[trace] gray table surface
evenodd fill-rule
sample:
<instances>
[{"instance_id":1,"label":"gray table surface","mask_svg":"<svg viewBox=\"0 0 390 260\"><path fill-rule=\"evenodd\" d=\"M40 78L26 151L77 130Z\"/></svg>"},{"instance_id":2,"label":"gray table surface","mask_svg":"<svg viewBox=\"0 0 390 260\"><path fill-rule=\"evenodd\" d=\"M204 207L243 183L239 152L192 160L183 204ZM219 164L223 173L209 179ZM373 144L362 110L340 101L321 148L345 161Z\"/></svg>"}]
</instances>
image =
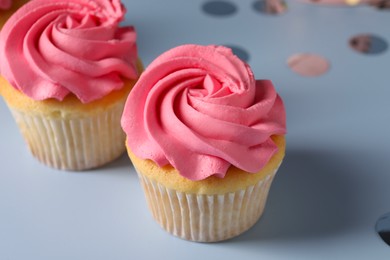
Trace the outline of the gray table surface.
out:
<instances>
[{"instance_id":1,"label":"gray table surface","mask_svg":"<svg viewBox=\"0 0 390 260\"><path fill-rule=\"evenodd\" d=\"M225 44L239 46L248 51L250 64L257 78L272 79L286 106L288 120L287 155L271 189L265 213L259 222L249 231L238 237L222 243L206 244L187 242L169 235L154 222L147 208L139 182L130 162L126 156L100 169L78 173L62 172L43 166L30 155L3 100L0 101L0 259L220 259L390 259L390 249L377 235L374 228L376 220L383 214L390 211L390 112L390 51L377 55L364 55L351 50L347 44L351 36L362 33L373 33L390 42L390 12L366 7L325 7L303 4L297 1L288 1L288 11L282 16L265 16L252 9L253 0L231 0L238 8L234 16L214 17L203 13L201 6L207 1L156 0L124 1L128 9L125 24L134 24L137 29L140 55L146 65L165 50L184 43ZM327 57L331 63L331 70L321 77L307 78L294 74L286 64L287 57L298 52L314 52Z\"/></svg>"}]
</instances>

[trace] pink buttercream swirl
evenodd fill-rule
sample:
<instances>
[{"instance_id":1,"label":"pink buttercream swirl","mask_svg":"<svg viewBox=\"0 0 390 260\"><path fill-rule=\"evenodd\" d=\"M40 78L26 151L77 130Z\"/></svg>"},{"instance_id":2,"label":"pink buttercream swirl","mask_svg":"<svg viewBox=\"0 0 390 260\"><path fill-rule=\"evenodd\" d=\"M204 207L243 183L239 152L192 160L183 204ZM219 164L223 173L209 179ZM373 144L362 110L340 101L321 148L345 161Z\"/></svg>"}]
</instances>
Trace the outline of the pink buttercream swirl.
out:
<instances>
[{"instance_id":1,"label":"pink buttercream swirl","mask_svg":"<svg viewBox=\"0 0 390 260\"><path fill-rule=\"evenodd\" d=\"M122 88L124 83L122 77L133 79L137 78L136 62L137 58L136 39L136 33L133 27L118 27L119 22L123 20L126 10L119 0L60 0L56 1L46 0L33 0L24 5L9 19L3 28L0 38L0 55L1 59L0 70L2 74L14 87L35 100L41 100L52 98L63 100L68 94L72 93L79 98L81 102L86 103L99 99L111 92Z\"/></svg>"},{"instance_id":2,"label":"pink buttercream swirl","mask_svg":"<svg viewBox=\"0 0 390 260\"><path fill-rule=\"evenodd\" d=\"M150 64L133 89L128 98L122 118L122 126L127 135L129 148L140 158L153 160L160 166L171 164L181 175L191 180L201 180L213 175L223 178L229 167L233 165L245 171L253 173L258 172L277 151L277 147L270 137L274 135L282 135L286 133L284 104L269 80L256 81L250 68L227 48L219 46L182 45L163 54Z\"/></svg>"},{"instance_id":3,"label":"pink buttercream swirl","mask_svg":"<svg viewBox=\"0 0 390 260\"><path fill-rule=\"evenodd\" d=\"M12 0L0 0L0 9L6 10L10 8L12 4Z\"/></svg>"}]
</instances>

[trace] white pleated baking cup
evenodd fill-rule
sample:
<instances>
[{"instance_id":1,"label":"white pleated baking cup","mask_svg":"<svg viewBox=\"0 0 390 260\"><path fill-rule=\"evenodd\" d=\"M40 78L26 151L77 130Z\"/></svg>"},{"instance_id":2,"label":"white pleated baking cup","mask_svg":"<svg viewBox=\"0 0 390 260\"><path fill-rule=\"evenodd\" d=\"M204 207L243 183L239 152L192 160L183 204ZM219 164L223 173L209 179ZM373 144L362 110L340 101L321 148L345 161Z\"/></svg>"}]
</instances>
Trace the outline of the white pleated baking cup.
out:
<instances>
[{"instance_id":1,"label":"white pleated baking cup","mask_svg":"<svg viewBox=\"0 0 390 260\"><path fill-rule=\"evenodd\" d=\"M274 173L269 175L255 185L239 191L220 195L213 195L191 194L186 193L167 188L143 175L138 173L139 178L143 187L148 205L154 219L168 232L183 239L199 242L215 242L225 240L236 236L244 232L254 225L259 219L263 213L270 187L276 171L275 169Z\"/></svg>"},{"instance_id":2,"label":"white pleated baking cup","mask_svg":"<svg viewBox=\"0 0 390 260\"><path fill-rule=\"evenodd\" d=\"M33 115L10 108L10 109L31 152L38 160L45 164L54 168L65 170L84 170L98 167L107 163L119 157L125 150L125 135L120 126L120 119L123 108L123 103L121 102L91 117L65 119L61 118L50 117L43 115Z\"/></svg>"}]
</instances>

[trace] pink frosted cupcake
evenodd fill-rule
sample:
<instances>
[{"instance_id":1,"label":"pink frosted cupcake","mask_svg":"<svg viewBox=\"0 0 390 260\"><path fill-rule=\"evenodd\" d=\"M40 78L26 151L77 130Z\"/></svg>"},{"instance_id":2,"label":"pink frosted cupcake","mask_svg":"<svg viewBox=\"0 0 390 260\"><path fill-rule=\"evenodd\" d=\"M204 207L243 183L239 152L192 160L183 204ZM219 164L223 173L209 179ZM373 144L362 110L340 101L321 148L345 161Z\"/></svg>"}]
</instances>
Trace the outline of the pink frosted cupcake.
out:
<instances>
[{"instance_id":1,"label":"pink frosted cupcake","mask_svg":"<svg viewBox=\"0 0 390 260\"><path fill-rule=\"evenodd\" d=\"M272 180L284 156L285 148L285 112L282 100L276 92L271 82L267 80L255 80L251 69L227 48L219 46L184 45L168 51L157 58L144 72L128 97L122 118L122 126L127 135L127 150L143 186L148 204L155 220L168 232L181 238L194 241L209 242L224 240L240 234L255 224L262 214Z\"/></svg>"},{"instance_id":2,"label":"pink frosted cupcake","mask_svg":"<svg viewBox=\"0 0 390 260\"><path fill-rule=\"evenodd\" d=\"M32 154L43 163L54 168L70 170L81 170L98 167L119 157L125 150L124 142L125 136L120 126L120 119L125 101L141 70L141 65L137 55L136 40L136 33L133 27L120 27L119 23L124 19L125 9L120 0L54 0L32 0L19 9L6 23L0 34L0 68L2 76L0 80L0 92L11 111Z\"/></svg>"}]
</instances>

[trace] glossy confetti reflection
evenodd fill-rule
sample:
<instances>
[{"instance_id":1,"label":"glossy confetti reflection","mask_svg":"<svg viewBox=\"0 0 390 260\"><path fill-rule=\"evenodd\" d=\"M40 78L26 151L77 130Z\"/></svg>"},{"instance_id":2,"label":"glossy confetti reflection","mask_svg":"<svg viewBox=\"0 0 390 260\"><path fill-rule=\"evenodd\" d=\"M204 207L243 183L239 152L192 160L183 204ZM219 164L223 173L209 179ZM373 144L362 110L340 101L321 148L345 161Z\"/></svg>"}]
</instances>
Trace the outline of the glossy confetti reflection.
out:
<instances>
[{"instance_id":1,"label":"glossy confetti reflection","mask_svg":"<svg viewBox=\"0 0 390 260\"><path fill-rule=\"evenodd\" d=\"M330 67L329 61L325 58L317 54L309 53L298 53L300 54L295 54L289 57L287 61L287 64L292 71L302 76L309 77L315 77L320 76L327 72Z\"/></svg>"},{"instance_id":2,"label":"glossy confetti reflection","mask_svg":"<svg viewBox=\"0 0 390 260\"><path fill-rule=\"evenodd\" d=\"M382 239L386 244L390 245L390 212L389 212L380 217L377 222L375 228L376 231Z\"/></svg>"},{"instance_id":3,"label":"glossy confetti reflection","mask_svg":"<svg viewBox=\"0 0 390 260\"><path fill-rule=\"evenodd\" d=\"M237 7L233 3L226 1L210 1L203 4L202 9L205 13L214 16L227 16L232 15L237 12Z\"/></svg>"},{"instance_id":4,"label":"glossy confetti reflection","mask_svg":"<svg viewBox=\"0 0 390 260\"><path fill-rule=\"evenodd\" d=\"M388 49L388 43L382 38L381 37L370 34L361 34L355 36L351 38L349 42L349 46L356 51L360 53L365 54L371 55L380 54L384 52Z\"/></svg>"},{"instance_id":5,"label":"glossy confetti reflection","mask_svg":"<svg viewBox=\"0 0 390 260\"><path fill-rule=\"evenodd\" d=\"M323 5L330 6L352 6L356 5L360 3L360 0L303 0L303 2L313 4Z\"/></svg>"},{"instance_id":6,"label":"glossy confetti reflection","mask_svg":"<svg viewBox=\"0 0 390 260\"><path fill-rule=\"evenodd\" d=\"M369 0L368 3L371 6L376 8L380 10L385 10L389 11L390 9L390 0Z\"/></svg>"},{"instance_id":7,"label":"glossy confetti reflection","mask_svg":"<svg viewBox=\"0 0 390 260\"><path fill-rule=\"evenodd\" d=\"M258 0L253 3L253 9L257 12L259 12L263 14L274 15L279 15L285 13L287 10L287 5L285 1L283 0Z\"/></svg>"}]
</instances>

